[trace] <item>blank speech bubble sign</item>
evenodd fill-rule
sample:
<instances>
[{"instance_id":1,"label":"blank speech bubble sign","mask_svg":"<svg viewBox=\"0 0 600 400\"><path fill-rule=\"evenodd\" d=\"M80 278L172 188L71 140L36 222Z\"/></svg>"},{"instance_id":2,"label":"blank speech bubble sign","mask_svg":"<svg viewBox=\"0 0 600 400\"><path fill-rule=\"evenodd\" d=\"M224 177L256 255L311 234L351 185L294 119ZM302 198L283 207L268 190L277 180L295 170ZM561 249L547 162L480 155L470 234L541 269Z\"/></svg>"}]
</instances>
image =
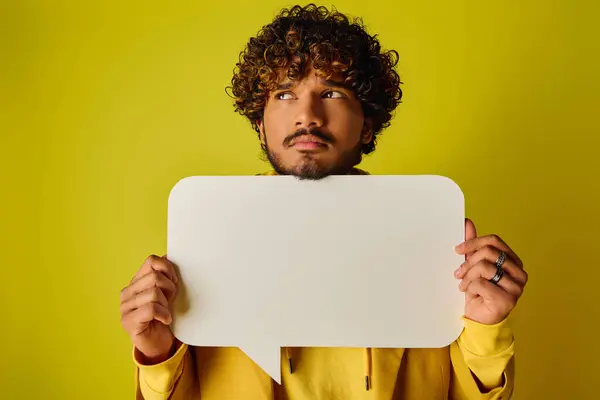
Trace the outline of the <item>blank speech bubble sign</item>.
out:
<instances>
[{"instance_id":1,"label":"blank speech bubble sign","mask_svg":"<svg viewBox=\"0 0 600 400\"><path fill-rule=\"evenodd\" d=\"M332 176L318 181L299 180L290 176L206 176L188 177L177 183L170 195L168 209L168 256L178 267L181 280L180 291L174 304L173 333L182 342L197 346L238 346L277 382L281 381L280 347L309 347L440 348L452 343L461 333L464 298L452 273L465 260L454 252L454 246L464 241L464 197L459 187L450 178L434 175Z\"/></svg>"}]
</instances>

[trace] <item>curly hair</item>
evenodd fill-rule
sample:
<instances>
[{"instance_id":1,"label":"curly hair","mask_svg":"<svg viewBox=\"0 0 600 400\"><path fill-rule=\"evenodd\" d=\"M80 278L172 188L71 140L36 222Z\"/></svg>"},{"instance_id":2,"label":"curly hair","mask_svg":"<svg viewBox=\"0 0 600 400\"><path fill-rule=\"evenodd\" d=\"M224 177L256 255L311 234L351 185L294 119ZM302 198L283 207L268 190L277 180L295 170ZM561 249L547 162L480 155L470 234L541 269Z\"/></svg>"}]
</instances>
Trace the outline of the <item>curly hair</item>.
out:
<instances>
[{"instance_id":1,"label":"curly hair","mask_svg":"<svg viewBox=\"0 0 600 400\"><path fill-rule=\"evenodd\" d=\"M300 80L310 65L321 78L329 79L337 72L344 80L344 84L352 89L361 103L364 116L372 120L372 140L362 146L362 153L368 154L374 151L378 133L390 125L392 113L401 101L402 96L401 83L398 73L394 70L399 58L396 50L383 51L376 35L371 36L366 31L361 18L350 19L333 8L330 12L326 7L310 4L304 7L298 6L281 10L272 23L263 26L256 37L251 37L246 47L240 54L229 89L234 100L235 111L249 119L255 132L259 132L258 121L262 119L269 92L276 88L282 70L290 80Z\"/></svg>"}]
</instances>

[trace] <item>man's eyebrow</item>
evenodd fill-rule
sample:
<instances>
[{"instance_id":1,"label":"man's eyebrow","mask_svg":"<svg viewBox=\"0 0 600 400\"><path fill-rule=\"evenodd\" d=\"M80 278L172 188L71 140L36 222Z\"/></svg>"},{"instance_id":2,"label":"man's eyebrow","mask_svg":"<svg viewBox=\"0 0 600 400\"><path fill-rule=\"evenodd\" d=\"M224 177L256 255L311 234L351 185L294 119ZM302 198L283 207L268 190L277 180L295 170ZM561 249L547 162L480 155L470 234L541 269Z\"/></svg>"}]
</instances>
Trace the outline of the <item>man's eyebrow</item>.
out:
<instances>
[{"instance_id":1,"label":"man's eyebrow","mask_svg":"<svg viewBox=\"0 0 600 400\"><path fill-rule=\"evenodd\" d=\"M295 86L296 85L293 81L289 81L289 82L278 84L278 85L274 90L274 91L285 90L289 89Z\"/></svg>"},{"instance_id":2,"label":"man's eyebrow","mask_svg":"<svg viewBox=\"0 0 600 400\"><path fill-rule=\"evenodd\" d=\"M320 79L323 85L332 88L341 88L349 90L353 90L350 86L340 82L328 79ZM293 88L298 83L293 81L289 81L282 83L278 84L274 90L275 91L283 90L287 90Z\"/></svg>"},{"instance_id":3,"label":"man's eyebrow","mask_svg":"<svg viewBox=\"0 0 600 400\"><path fill-rule=\"evenodd\" d=\"M342 88L346 89L351 90L351 87L348 85L344 83L332 80L323 80L321 81L325 84L323 85L334 88Z\"/></svg>"}]
</instances>

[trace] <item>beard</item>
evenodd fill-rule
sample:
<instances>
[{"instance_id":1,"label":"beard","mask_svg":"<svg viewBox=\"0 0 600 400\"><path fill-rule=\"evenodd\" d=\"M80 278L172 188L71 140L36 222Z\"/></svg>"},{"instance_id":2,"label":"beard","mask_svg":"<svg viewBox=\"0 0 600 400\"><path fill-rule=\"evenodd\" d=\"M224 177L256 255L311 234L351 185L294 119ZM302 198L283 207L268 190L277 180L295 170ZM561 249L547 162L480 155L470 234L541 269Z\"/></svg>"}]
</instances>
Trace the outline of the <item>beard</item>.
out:
<instances>
[{"instance_id":1,"label":"beard","mask_svg":"<svg viewBox=\"0 0 600 400\"><path fill-rule=\"evenodd\" d=\"M362 159L362 143L359 141L355 147L342 153L338 160L332 165L327 165L317 157L314 153L308 152L303 152L300 160L296 165L290 166L285 166L276 152L270 148L265 136L265 144L262 146L263 152L275 171L280 175L291 175L296 177L301 180L319 180L331 175L345 175L350 173L356 165L360 163Z\"/></svg>"}]
</instances>

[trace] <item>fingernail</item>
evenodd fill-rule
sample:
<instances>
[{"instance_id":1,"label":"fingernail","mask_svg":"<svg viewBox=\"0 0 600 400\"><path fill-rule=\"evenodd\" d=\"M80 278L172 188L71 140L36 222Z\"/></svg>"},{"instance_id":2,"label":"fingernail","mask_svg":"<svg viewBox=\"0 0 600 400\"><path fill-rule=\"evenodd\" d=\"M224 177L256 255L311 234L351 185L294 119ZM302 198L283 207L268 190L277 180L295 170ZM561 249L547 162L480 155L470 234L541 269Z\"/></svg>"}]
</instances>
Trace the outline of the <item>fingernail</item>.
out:
<instances>
[{"instance_id":1,"label":"fingernail","mask_svg":"<svg viewBox=\"0 0 600 400\"><path fill-rule=\"evenodd\" d=\"M457 268L454 272L454 274L457 278L461 270L461 267Z\"/></svg>"}]
</instances>

